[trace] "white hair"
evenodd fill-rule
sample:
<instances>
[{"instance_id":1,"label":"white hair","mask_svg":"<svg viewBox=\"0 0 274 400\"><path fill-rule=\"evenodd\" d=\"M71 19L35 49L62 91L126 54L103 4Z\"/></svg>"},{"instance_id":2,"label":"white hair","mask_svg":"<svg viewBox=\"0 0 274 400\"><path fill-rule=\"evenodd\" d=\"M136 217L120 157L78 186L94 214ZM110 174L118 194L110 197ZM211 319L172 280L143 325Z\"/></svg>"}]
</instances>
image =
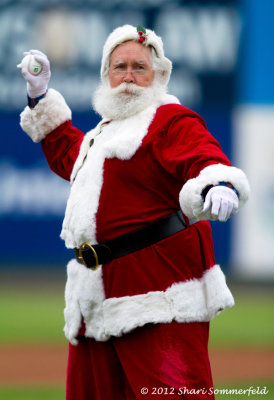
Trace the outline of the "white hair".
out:
<instances>
[{"instance_id":1,"label":"white hair","mask_svg":"<svg viewBox=\"0 0 274 400\"><path fill-rule=\"evenodd\" d=\"M162 61L157 55L155 48L151 45L146 45L150 50L151 58L151 62L152 68L155 72L154 82L155 80L160 85L162 85L167 86L167 82L165 76L166 71L163 67L163 63ZM109 76L108 76L111 60L111 52L109 59L108 65L104 72L104 76L109 83ZM139 42L136 40L127 40L137 43ZM114 48L113 51L115 50Z\"/></svg>"},{"instance_id":2,"label":"white hair","mask_svg":"<svg viewBox=\"0 0 274 400\"><path fill-rule=\"evenodd\" d=\"M139 36L136 28L130 25L125 25L114 30L108 37L105 43L103 50L101 65L101 76L102 82L106 82L108 79L108 73L110 62L110 58L112 53L115 48L123 43L128 41L132 41L139 42ZM172 63L169 59L165 57L164 52L162 39L156 35L154 31L147 29L146 32L146 36L145 40L142 44L152 49L152 65L157 74L160 78L160 80L164 86L167 86L169 80L172 67Z\"/></svg>"},{"instance_id":3,"label":"white hair","mask_svg":"<svg viewBox=\"0 0 274 400\"><path fill-rule=\"evenodd\" d=\"M160 84L164 85L166 88L167 84L165 77L165 70L163 70L163 66L161 61L158 56L157 58L156 50L151 46L149 46L151 50L151 58L152 68L155 72L155 76L154 80L155 80Z\"/></svg>"}]
</instances>

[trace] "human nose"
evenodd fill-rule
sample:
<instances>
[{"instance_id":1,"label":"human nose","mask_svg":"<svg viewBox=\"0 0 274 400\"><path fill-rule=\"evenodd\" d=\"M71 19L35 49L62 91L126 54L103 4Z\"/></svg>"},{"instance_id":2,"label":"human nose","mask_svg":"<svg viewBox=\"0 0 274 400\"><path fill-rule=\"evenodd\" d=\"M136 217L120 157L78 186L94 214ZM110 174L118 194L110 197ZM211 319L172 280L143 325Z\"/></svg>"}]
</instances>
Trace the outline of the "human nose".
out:
<instances>
[{"instance_id":1,"label":"human nose","mask_svg":"<svg viewBox=\"0 0 274 400\"><path fill-rule=\"evenodd\" d=\"M135 81L135 76L134 78L133 70L128 70L124 72L126 73L125 74L123 78L123 81L127 83L131 83Z\"/></svg>"}]
</instances>

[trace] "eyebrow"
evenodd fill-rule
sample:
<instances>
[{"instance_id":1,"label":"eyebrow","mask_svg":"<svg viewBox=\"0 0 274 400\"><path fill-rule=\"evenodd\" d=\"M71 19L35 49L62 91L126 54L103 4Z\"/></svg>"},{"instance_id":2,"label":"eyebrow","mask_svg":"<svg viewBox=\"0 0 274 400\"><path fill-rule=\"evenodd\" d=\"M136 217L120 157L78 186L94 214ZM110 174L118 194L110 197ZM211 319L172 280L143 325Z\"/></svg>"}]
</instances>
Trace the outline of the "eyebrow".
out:
<instances>
[{"instance_id":1,"label":"eyebrow","mask_svg":"<svg viewBox=\"0 0 274 400\"><path fill-rule=\"evenodd\" d=\"M133 64L146 65L147 63L145 61L141 60L139 61L134 61ZM124 61L117 61L113 63L114 67L116 65L126 64L126 62Z\"/></svg>"}]
</instances>

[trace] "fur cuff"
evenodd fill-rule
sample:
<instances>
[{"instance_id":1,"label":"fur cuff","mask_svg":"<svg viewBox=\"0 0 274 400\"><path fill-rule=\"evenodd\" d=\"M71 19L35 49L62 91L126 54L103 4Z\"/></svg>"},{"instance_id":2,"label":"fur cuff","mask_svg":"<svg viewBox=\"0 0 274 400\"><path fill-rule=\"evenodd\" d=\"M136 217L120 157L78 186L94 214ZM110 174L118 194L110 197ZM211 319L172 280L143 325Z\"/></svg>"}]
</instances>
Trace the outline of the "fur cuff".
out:
<instances>
[{"instance_id":1,"label":"fur cuff","mask_svg":"<svg viewBox=\"0 0 274 400\"><path fill-rule=\"evenodd\" d=\"M208 220L210 217L210 211L204 214L202 210L204 204L202 196L202 191L209 185L216 185L220 182L230 182L239 193L239 209L243 206L248 199L250 190L248 181L246 175L242 170L235 167L228 166L221 164L214 164L203 169L197 177L187 181L180 192L179 197L180 205L183 212L187 217L202 220Z\"/></svg>"},{"instance_id":2,"label":"fur cuff","mask_svg":"<svg viewBox=\"0 0 274 400\"><path fill-rule=\"evenodd\" d=\"M39 142L45 138L47 134L51 132L60 125L66 121L71 119L71 111L61 94L53 89L49 89L49 90L45 97L32 109L27 106L21 114L20 117L21 119L20 124L22 128L31 138L35 142Z\"/></svg>"}]
</instances>

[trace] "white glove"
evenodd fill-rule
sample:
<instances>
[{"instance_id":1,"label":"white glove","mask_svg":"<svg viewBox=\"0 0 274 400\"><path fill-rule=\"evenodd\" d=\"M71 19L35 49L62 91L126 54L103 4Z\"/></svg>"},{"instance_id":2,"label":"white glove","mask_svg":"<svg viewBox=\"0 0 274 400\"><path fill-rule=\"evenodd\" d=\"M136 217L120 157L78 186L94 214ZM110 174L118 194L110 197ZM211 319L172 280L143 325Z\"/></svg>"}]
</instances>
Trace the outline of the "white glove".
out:
<instances>
[{"instance_id":1,"label":"white glove","mask_svg":"<svg viewBox=\"0 0 274 400\"><path fill-rule=\"evenodd\" d=\"M237 194L231 189L227 187L223 186L215 186L210 189L206 195L203 210L203 212L207 212L210 210L212 220L217 220L224 222L236 212L239 206L239 202Z\"/></svg>"},{"instance_id":2,"label":"white glove","mask_svg":"<svg viewBox=\"0 0 274 400\"><path fill-rule=\"evenodd\" d=\"M21 67L21 63L16 67L22 70L22 74L27 82L27 92L30 98L36 98L46 93L51 74L50 69L50 62L45 54L37 50L31 50L28 52L24 52L24 56L31 54L34 56L36 61L42 65L42 72L38 75L33 75L26 69L28 68Z\"/></svg>"}]
</instances>

